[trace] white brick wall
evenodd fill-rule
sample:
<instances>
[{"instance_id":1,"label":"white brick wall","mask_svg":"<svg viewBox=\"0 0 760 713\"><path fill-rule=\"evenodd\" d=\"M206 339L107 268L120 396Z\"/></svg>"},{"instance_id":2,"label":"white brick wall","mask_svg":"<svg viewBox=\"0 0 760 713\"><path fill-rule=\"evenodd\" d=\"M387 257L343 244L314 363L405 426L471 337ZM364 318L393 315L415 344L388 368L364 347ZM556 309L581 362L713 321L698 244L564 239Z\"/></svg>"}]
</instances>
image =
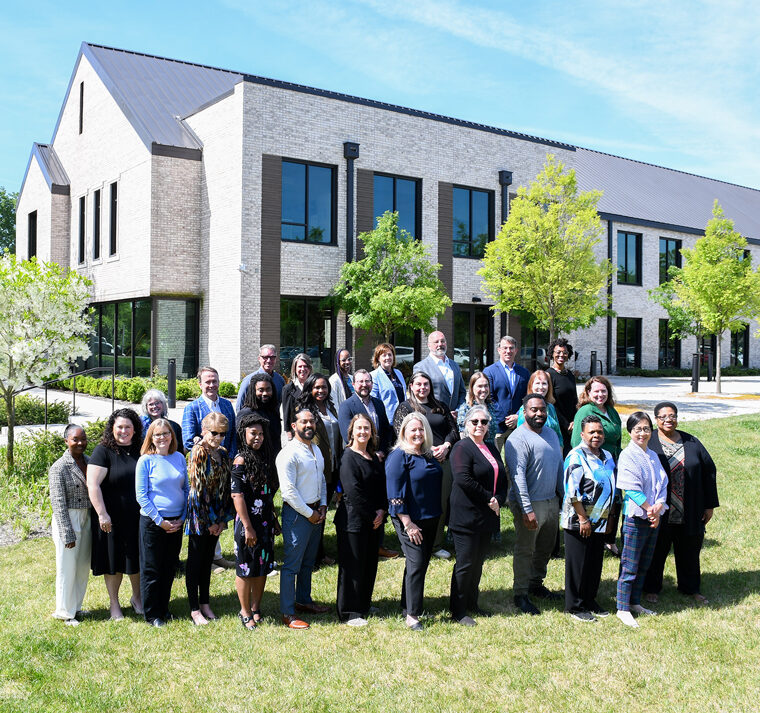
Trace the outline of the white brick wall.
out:
<instances>
[{"instance_id":1,"label":"white brick wall","mask_svg":"<svg viewBox=\"0 0 760 713\"><path fill-rule=\"evenodd\" d=\"M51 261L52 195L36 158L32 157L23 190L19 197L16 213L16 255L21 258L28 259L28 234L29 214L37 210L37 256L40 261Z\"/></svg>"}]
</instances>

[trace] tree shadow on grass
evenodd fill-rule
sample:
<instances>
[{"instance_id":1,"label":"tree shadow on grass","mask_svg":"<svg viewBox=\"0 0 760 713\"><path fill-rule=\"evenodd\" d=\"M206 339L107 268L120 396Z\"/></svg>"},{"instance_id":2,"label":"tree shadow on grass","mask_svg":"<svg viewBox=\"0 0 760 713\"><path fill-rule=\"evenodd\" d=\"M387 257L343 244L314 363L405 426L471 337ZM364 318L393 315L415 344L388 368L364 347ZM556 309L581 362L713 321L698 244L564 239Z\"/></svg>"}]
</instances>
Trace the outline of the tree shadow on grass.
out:
<instances>
[{"instance_id":1,"label":"tree shadow on grass","mask_svg":"<svg viewBox=\"0 0 760 713\"><path fill-rule=\"evenodd\" d=\"M705 608L722 609L736 606L752 595L760 594L760 570L737 570L733 569L722 572L712 572L702 573L701 592L710 602ZM658 597L657 609L658 613L673 612L691 608L697 606L691 596L677 591L675 578L671 575L665 575L662 590Z\"/></svg>"}]
</instances>

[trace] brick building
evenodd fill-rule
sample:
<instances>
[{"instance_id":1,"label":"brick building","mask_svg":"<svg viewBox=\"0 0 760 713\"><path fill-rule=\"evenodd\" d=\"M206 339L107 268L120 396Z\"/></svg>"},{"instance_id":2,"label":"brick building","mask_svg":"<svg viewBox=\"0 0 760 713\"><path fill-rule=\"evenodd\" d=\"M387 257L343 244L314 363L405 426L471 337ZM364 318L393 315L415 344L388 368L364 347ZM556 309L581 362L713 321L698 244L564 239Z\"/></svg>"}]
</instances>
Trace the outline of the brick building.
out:
<instances>
[{"instance_id":1,"label":"brick building","mask_svg":"<svg viewBox=\"0 0 760 713\"><path fill-rule=\"evenodd\" d=\"M354 346L356 337L343 314L334 314L320 303L335 282L341 265L355 254L357 233L372 229L375 217L390 209L398 210L401 224L427 244L455 305L438 323L449 338L450 353L469 371L493 360L498 336L508 331L520 340L525 360L546 340L508 315L492 315L477 274L484 242L493 238L508 213L510 196L537 175L549 152L577 172L580 188L604 190L599 210L607 230L598 252L619 267L612 289L614 317L569 336L580 354L578 369L588 371L590 351L595 350L606 371L626 366L688 365L696 340L670 340L665 313L647 299L646 290L659 284L661 265L670 263L702 233L716 197L756 253L760 244L760 191L505 130L280 81L83 43L50 143L33 145L17 209L17 254L66 264L93 278L95 315L91 365L116 365L120 374L145 374L177 357L179 373L192 374L199 364L212 363L232 382L257 367L257 345L268 341L279 345L284 365L298 350L310 352L321 369L330 372L336 346ZM724 363L760 367L760 347L753 324L741 333L723 335ZM421 350L422 334L395 334L401 361L411 364ZM357 363L366 365L371 339L357 347Z\"/></svg>"}]
</instances>

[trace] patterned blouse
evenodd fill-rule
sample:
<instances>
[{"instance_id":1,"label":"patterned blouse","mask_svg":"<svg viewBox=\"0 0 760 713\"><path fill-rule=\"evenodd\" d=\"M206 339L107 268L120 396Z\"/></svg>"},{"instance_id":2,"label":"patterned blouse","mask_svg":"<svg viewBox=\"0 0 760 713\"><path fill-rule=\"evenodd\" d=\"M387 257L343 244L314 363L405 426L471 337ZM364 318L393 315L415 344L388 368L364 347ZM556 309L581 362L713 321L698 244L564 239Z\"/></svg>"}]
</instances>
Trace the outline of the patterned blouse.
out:
<instances>
[{"instance_id":1,"label":"patterned blouse","mask_svg":"<svg viewBox=\"0 0 760 713\"><path fill-rule=\"evenodd\" d=\"M76 535L72 526L68 509L88 509L90 505L88 490L85 475L80 469L68 449L58 460L54 462L49 471L49 482L52 511L56 518L59 536L64 543L76 542ZM87 456L83 456L86 465L89 460Z\"/></svg>"},{"instance_id":2,"label":"patterned blouse","mask_svg":"<svg viewBox=\"0 0 760 713\"><path fill-rule=\"evenodd\" d=\"M605 533L609 511L615 497L615 466L611 453L602 449L601 458L594 455L584 442L568 453L564 465L564 496L561 515L561 526L568 530L579 531L579 519L573 504L579 502L583 505L586 515L592 523L592 531L596 533Z\"/></svg>"},{"instance_id":3,"label":"patterned blouse","mask_svg":"<svg viewBox=\"0 0 760 713\"><path fill-rule=\"evenodd\" d=\"M188 457L188 475L190 488L188 497L187 516L185 522L185 535L204 535L211 525L228 522L233 519L235 513L231 498L231 475L230 460L225 449L221 447L217 450L221 457L219 461L214 460L200 444L195 444Z\"/></svg>"}]
</instances>

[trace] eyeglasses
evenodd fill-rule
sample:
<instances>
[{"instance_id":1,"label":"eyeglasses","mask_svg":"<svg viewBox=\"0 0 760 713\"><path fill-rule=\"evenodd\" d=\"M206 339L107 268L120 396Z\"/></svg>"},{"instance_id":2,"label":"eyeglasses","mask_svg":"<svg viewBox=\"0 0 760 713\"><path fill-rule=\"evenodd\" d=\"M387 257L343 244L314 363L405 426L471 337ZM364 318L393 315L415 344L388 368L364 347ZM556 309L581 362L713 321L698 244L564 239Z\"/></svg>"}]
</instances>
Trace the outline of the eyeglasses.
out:
<instances>
[{"instance_id":1,"label":"eyeglasses","mask_svg":"<svg viewBox=\"0 0 760 713\"><path fill-rule=\"evenodd\" d=\"M226 435L227 431L220 431L222 432L210 430L209 432L212 437L223 437Z\"/></svg>"},{"instance_id":2,"label":"eyeglasses","mask_svg":"<svg viewBox=\"0 0 760 713\"><path fill-rule=\"evenodd\" d=\"M260 355L260 358L263 360L272 360L276 359L276 355Z\"/></svg>"},{"instance_id":3,"label":"eyeglasses","mask_svg":"<svg viewBox=\"0 0 760 713\"><path fill-rule=\"evenodd\" d=\"M490 419L472 419L468 422L476 426L478 425L487 426L490 421Z\"/></svg>"},{"instance_id":4,"label":"eyeglasses","mask_svg":"<svg viewBox=\"0 0 760 713\"><path fill-rule=\"evenodd\" d=\"M677 415L673 415L667 414L669 415L660 415L656 416L657 420L664 421L677 421L678 418Z\"/></svg>"},{"instance_id":5,"label":"eyeglasses","mask_svg":"<svg viewBox=\"0 0 760 713\"><path fill-rule=\"evenodd\" d=\"M554 356L569 356L569 354L567 351L561 350L557 350L554 352Z\"/></svg>"},{"instance_id":6,"label":"eyeglasses","mask_svg":"<svg viewBox=\"0 0 760 713\"><path fill-rule=\"evenodd\" d=\"M153 438L169 438L171 437L171 433L167 432L163 432L159 433L155 433L153 434Z\"/></svg>"},{"instance_id":7,"label":"eyeglasses","mask_svg":"<svg viewBox=\"0 0 760 713\"><path fill-rule=\"evenodd\" d=\"M649 434L653 431L648 427L637 427L633 429L632 430L632 434Z\"/></svg>"}]
</instances>

